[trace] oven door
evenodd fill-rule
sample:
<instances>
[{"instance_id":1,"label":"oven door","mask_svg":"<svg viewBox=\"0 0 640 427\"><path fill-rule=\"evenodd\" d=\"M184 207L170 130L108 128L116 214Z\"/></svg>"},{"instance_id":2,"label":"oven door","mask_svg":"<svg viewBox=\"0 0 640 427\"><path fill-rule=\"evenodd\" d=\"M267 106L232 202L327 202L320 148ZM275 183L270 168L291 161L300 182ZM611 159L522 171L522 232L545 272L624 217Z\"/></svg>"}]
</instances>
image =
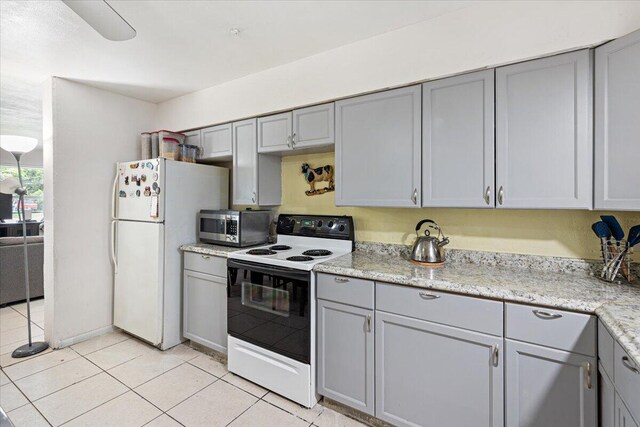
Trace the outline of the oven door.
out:
<instances>
[{"instance_id":1,"label":"oven door","mask_svg":"<svg viewBox=\"0 0 640 427\"><path fill-rule=\"evenodd\" d=\"M243 261L228 259L228 334L234 337L304 363L310 363L310 272Z\"/></svg>"}]
</instances>

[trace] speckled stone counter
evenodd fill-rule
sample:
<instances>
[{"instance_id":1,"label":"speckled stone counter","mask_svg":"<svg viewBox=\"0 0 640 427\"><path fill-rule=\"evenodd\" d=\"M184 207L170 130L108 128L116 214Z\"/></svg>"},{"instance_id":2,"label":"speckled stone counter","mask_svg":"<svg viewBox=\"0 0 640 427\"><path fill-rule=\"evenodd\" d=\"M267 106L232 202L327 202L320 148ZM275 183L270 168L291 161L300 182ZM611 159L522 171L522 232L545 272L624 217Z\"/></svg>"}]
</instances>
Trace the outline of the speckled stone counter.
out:
<instances>
[{"instance_id":1,"label":"speckled stone counter","mask_svg":"<svg viewBox=\"0 0 640 427\"><path fill-rule=\"evenodd\" d=\"M201 254L208 255L223 257L227 257L228 253L240 250L241 248L232 247L219 245L215 245L203 243L196 243L183 245L178 249L185 252L192 252Z\"/></svg>"},{"instance_id":2,"label":"speckled stone counter","mask_svg":"<svg viewBox=\"0 0 640 427\"><path fill-rule=\"evenodd\" d=\"M405 254L356 251L350 254L316 265L314 271L347 276L488 298L524 303L597 314L636 363L640 364L640 285L606 283L585 273L572 273L490 265L481 265L462 262L450 262L440 267L427 267L418 265L410 261Z\"/></svg>"}]
</instances>

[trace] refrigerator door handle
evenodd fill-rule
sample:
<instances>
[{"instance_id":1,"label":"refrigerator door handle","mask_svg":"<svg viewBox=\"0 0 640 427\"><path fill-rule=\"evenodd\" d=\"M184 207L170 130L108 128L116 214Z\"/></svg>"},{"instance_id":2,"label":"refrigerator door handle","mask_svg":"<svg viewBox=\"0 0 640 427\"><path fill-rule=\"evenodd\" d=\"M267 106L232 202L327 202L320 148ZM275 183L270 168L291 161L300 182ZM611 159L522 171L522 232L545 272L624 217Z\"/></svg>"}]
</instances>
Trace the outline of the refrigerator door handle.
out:
<instances>
[{"instance_id":1,"label":"refrigerator door handle","mask_svg":"<svg viewBox=\"0 0 640 427\"><path fill-rule=\"evenodd\" d=\"M116 201L117 193L116 195L118 180L118 167L116 164L116 171L113 183L112 190L111 211L111 217L112 219L116 219Z\"/></svg>"},{"instance_id":2,"label":"refrigerator door handle","mask_svg":"<svg viewBox=\"0 0 640 427\"><path fill-rule=\"evenodd\" d=\"M118 265L116 255L116 233L117 221L112 219L111 224L111 230L110 243L111 249L110 253L112 262L113 262L114 268L114 274L118 274Z\"/></svg>"}]
</instances>

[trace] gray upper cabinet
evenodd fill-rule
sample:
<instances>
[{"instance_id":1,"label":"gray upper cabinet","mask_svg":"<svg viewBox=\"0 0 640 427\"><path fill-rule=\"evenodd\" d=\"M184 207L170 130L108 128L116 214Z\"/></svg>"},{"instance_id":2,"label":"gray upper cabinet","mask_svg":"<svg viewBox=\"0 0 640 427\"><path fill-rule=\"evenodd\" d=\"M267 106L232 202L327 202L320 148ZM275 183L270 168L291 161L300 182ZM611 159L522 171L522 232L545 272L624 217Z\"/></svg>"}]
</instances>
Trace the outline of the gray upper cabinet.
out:
<instances>
[{"instance_id":1,"label":"gray upper cabinet","mask_svg":"<svg viewBox=\"0 0 640 427\"><path fill-rule=\"evenodd\" d=\"M376 311L376 417L398 426L468 426L503 427L503 364L501 354L502 338L487 335L380 311Z\"/></svg>"},{"instance_id":2,"label":"gray upper cabinet","mask_svg":"<svg viewBox=\"0 0 640 427\"><path fill-rule=\"evenodd\" d=\"M335 144L336 164L336 191L335 202L337 206L421 207L421 85L408 87L362 96L336 102L336 140Z\"/></svg>"},{"instance_id":3,"label":"gray upper cabinet","mask_svg":"<svg viewBox=\"0 0 640 427\"><path fill-rule=\"evenodd\" d=\"M335 138L335 108L334 103L330 103L299 109L293 110L293 125L292 144L293 148L297 149L322 146L330 146L334 144Z\"/></svg>"},{"instance_id":4,"label":"gray upper cabinet","mask_svg":"<svg viewBox=\"0 0 640 427\"><path fill-rule=\"evenodd\" d=\"M494 202L494 70L487 70L464 75L433 81L423 84L422 130L423 134L422 189L423 196L422 203L423 207L459 207L494 208Z\"/></svg>"},{"instance_id":5,"label":"gray upper cabinet","mask_svg":"<svg viewBox=\"0 0 640 427\"><path fill-rule=\"evenodd\" d=\"M232 149L232 124L230 123L220 125L202 129L201 132L202 149L201 158L204 160L226 160L231 159L233 150Z\"/></svg>"},{"instance_id":6,"label":"gray upper cabinet","mask_svg":"<svg viewBox=\"0 0 640 427\"><path fill-rule=\"evenodd\" d=\"M506 339L506 427L534 427L562 426L567 427L596 427L598 422L597 411L597 371L595 358L536 345Z\"/></svg>"},{"instance_id":7,"label":"gray upper cabinet","mask_svg":"<svg viewBox=\"0 0 640 427\"><path fill-rule=\"evenodd\" d=\"M185 132L182 133L186 136L184 144L193 145L202 148L201 139L201 129ZM202 151L200 151L199 156L200 157L201 157Z\"/></svg>"},{"instance_id":8,"label":"gray upper cabinet","mask_svg":"<svg viewBox=\"0 0 640 427\"><path fill-rule=\"evenodd\" d=\"M292 149L291 141L292 139L292 111L279 114L257 118L258 130L258 153L275 153L290 150Z\"/></svg>"},{"instance_id":9,"label":"gray upper cabinet","mask_svg":"<svg viewBox=\"0 0 640 427\"><path fill-rule=\"evenodd\" d=\"M370 415L374 415L374 355L373 310L327 301L320 299L318 303L318 321L317 325L318 337L318 392L322 395L357 409ZM374 284L370 284L371 290Z\"/></svg>"},{"instance_id":10,"label":"gray upper cabinet","mask_svg":"<svg viewBox=\"0 0 640 427\"><path fill-rule=\"evenodd\" d=\"M242 205L251 205L272 206L281 204L281 158L274 156L257 154L257 119L250 119L239 122L234 122L232 126L233 136L233 204Z\"/></svg>"},{"instance_id":11,"label":"gray upper cabinet","mask_svg":"<svg viewBox=\"0 0 640 427\"><path fill-rule=\"evenodd\" d=\"M573 52L498 68L496 70L496 193L497 206L504 208L563 208L588 209L592 207L593 189L592 88L591 52L587 50Z\"/></svg>"},{"instance_id":12,"label":"gray upper cabinet","mask_svg":"<svg viewBox=\"0 0 640 427\"><path fill-rule=\"evenodd\" d=\"M595 67L595 167L595 209L640 210L640 175L638 166L640 161L640 30L596 48Z\"/></svg>"}]
</instances>

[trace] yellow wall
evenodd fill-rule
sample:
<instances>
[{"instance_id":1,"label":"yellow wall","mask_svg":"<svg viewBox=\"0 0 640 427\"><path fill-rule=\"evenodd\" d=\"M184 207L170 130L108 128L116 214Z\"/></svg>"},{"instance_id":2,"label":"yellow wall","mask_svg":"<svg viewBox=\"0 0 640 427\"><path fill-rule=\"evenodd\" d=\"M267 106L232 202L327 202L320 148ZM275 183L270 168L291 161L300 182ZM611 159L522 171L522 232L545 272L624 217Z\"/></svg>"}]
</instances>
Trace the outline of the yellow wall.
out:
<instances>
[{"instance_id":1,"label":"yellow wall","mask_svg":"<svg viewBox=\"0 0 640 427\"><path fill-rule=\"evenodd\" d=\"M314 167L330 164L335 165L334 153L282 157L282 203L279 213L300 213L350 215L355 218L356 240L411 244L415 236L415 225L420 219L429 218L435 220L450 239L450 248L580 258L600 258L598 240L591 230L591 224L599 219L601 212L562 210L524 210L427 208L423 209L336 207L334 192L313 196L304 195L309 188L300 171L301 164L305 162ZM640 224L640 212L615 212L626 232L631 225ZM327 183L321 183L318 188L324 187ZM370 185L377 185L373 179ZM636 262L640 259L636 252Z\"/></svg>"}]
</instances>

